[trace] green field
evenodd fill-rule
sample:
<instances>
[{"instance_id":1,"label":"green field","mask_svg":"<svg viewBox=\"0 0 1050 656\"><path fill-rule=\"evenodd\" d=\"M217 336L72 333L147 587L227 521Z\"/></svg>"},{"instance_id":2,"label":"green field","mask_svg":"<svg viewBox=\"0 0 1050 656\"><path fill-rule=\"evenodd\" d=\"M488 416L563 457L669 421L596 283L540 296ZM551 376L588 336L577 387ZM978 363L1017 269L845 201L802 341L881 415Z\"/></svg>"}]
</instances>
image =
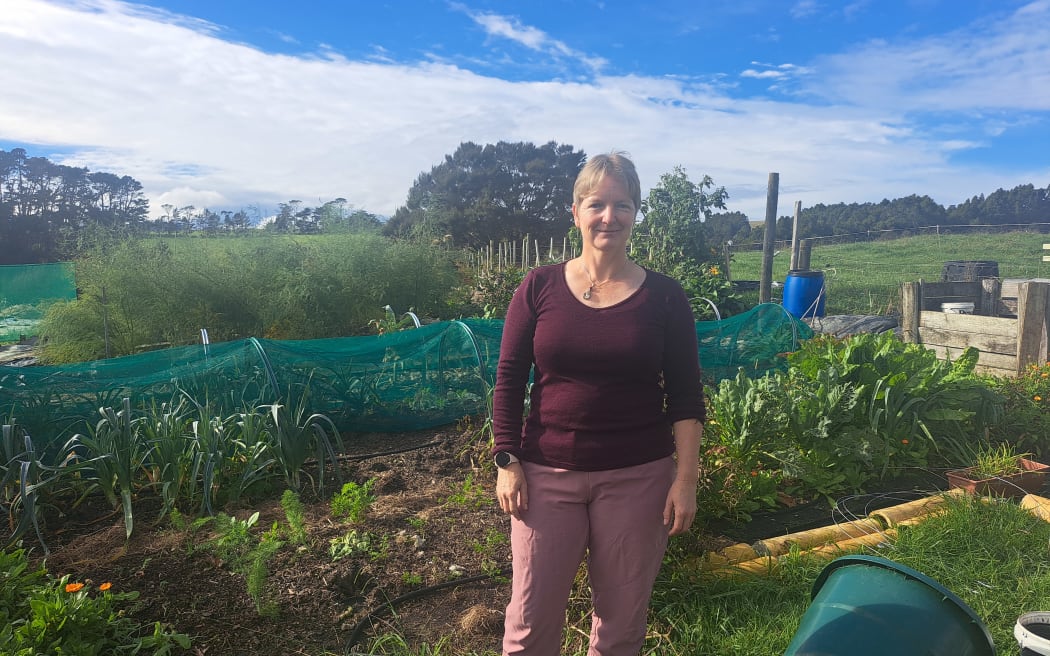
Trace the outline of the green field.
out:
<instances>
[{"instance_id":1,"label":"green field","mask_svg":"<svg viewBox=\"0 0 1050 656\"><path fill-rule=\"evenodd\" d=\"M1050 278L1050 262L1042 263L1043 243L1050 243L1050 236L1036 233L1014 232L1000 234L928 235L891 240L837 245L814 245L811 257L811 268L824 270L827 293L826 314L890 314L899 311L900 283L923 280L940 281L944 262L958 260L997 261L1001 278ZM762 255L761 251L734 252L730 270L732 280L760 280ZM782 284L789 269L790 252L786 249L773 256L773 280ZM780 302L781 287L773 288L771 301Z\"/></svg>"}]
</instances>

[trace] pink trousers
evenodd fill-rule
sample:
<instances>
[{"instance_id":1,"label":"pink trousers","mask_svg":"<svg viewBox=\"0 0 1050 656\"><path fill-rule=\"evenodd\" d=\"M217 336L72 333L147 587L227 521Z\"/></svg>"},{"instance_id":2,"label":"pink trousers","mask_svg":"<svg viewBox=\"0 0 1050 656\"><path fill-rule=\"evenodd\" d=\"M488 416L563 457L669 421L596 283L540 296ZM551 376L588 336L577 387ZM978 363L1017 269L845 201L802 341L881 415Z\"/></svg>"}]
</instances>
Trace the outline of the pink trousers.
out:
<instances>
[{"instance_id":1,"label":"pink trousers","mask_svg":"<svg viewBox=\"0 0 1050 656\"><path fill-rule=\"evenodd\" d=\"M580 472L523 463L528 494L528 509L519 520L511 519L513 571L511 600L506 610L503 655L556 656L560 653L568 598L581 561L586 554L593 609L589 656L636 656L642 648L646 632L648 604L668 541L668 528L663 525L662 512L675 469L672 457L637 466L599 472Z\"/></svg>"}]
</instances>

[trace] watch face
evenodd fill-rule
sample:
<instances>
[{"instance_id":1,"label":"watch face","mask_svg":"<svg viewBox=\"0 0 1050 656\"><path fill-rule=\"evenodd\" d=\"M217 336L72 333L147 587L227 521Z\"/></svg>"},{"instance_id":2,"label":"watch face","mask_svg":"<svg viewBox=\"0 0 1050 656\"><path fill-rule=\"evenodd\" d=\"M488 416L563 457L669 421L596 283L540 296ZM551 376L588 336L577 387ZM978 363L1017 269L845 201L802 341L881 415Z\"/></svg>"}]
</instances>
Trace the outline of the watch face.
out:
<instances>
[{"instance_id":1,"label":"watch face","mask_svg":"<svg viewBox=\"0 0 1050 656\"><path fill-rule=\"evenodd\" d=\"M511 464L511 454L508 452L498 452L495 457L495 464L499 467L505 467Z\"/></svg>"}]
</instances>

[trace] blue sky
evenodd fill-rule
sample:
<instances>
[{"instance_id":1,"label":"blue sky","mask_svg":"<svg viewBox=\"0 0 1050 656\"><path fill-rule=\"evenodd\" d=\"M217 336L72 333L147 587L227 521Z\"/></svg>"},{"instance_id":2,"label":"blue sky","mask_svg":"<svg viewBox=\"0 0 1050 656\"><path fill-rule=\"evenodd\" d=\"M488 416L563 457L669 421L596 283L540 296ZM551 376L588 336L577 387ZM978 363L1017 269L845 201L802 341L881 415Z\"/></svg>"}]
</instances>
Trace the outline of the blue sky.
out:
<instances>
[{"instance_id":1,"label":"blue sky","mask_svg":"<svg viewBox=\"0 0 1050 656\"><path fill-rule=\"evenodd\" d=\"M20 147L62 163L130 175L142 182L156 217L164 204L229 209L255 206L264 214L291 199L314 205L342 196L355 207L387 216L403 203L413 180L465 141L558 141L593 154L620 148L635 157L646 190L680 164L694 181L706 174L729 192L729 208L762 219L769 171L780 173L780 215L789 214L794 203L865 202L925 193L945 206L1016 184L1050 185L1050 0L819 0L507 1L193 0L5 0L0 16L0 61L6 61L0 105L0 148Z\"/></svg>"}]
</instances>

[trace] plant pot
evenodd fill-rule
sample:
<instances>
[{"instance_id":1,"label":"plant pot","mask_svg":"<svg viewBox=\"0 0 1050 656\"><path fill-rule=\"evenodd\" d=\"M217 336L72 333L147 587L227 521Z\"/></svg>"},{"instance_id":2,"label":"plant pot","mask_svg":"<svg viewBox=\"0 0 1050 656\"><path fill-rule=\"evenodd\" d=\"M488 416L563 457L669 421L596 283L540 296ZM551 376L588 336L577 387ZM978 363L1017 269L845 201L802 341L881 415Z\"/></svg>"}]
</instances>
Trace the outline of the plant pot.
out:
<instances>
[{"instance_id":1,"label":"plant pot","mask_svg":"<svg viewBox=\"0 0 1050 656\"><path fill-rule=\"evenodd\" d=\"M1012 474L995 477L979 479L972 476L973 467L954 470L947 472L949 487L962 489L973 494L1001 496L1016 498L1022 497L1026 494L1033 494L1039 491L1046 481L1046 476L1050 471L1050 465L1023 458L1018 458L1018 462L1023 471Z\"/></svg>"}]
</instances>

